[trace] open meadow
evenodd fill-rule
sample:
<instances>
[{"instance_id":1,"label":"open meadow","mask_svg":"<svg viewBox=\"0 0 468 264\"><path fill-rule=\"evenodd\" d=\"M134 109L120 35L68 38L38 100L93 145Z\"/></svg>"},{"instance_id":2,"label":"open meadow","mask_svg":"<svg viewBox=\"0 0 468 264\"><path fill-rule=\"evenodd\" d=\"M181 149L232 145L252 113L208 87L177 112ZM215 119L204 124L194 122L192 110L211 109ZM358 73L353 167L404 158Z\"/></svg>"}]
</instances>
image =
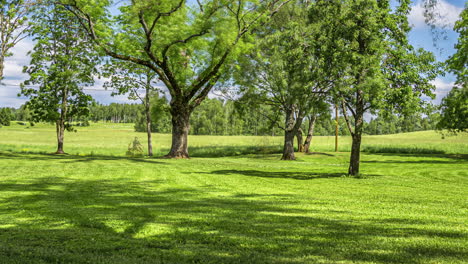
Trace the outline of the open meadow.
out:
<instances>
[{"instance_id":1,"label":"open meadow","mask_svg":"<svg viewBox=\"0 0 468 264\"><path fill-rule=\"evenodd\" d=\"M351 139L340 136L340 152L334 153L334 137L314 137L312 145L313 154L297 154L297 161L279 161L283 137L225 136L189 136L189 151L193 158L186 160L151 158L129 158L125 156L128 144L137 136L145 146L145 134L134 132L132 124L95 124L65 134L65 155L52 155L56 148L55 129L50 125L22 126L12 121L12 126L0 128L0 263L465 263L468 258L468 214L467 205L468 177L468 134L442 139L436 132L430 131L393 135L363 137L361 178L346 177ZM153 140L156 156L166 155L170 145L170 135L155 134Z\"/></svg>"}]
</instances>

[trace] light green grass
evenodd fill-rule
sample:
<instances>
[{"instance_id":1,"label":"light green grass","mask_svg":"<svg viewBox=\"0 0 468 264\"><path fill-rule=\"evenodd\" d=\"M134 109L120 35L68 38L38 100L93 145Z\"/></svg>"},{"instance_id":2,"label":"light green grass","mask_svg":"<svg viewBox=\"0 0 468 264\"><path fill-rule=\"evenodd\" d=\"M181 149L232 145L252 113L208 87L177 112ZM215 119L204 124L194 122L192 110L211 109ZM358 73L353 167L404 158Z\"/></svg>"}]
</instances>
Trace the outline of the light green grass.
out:
<instances>
[{"instance_id":1,"label":"light green grass","mask_svg":"<svg viewBox=\"0 0 468 264\"><path fill-rule=\"evenodd\" d=\"M433 132L364 138L371 146L396 146L407 149L433 149L453 154L427 154L369 153L362 156L363 178L342 177L347 169L348 153L321 153L310 155L298 154L298 161L279 161L279 154L246 155L214 158L218 152L242 151L242 148L269 146L281 143L281 138L247 137L191 137L191 144L198 144L199 156L188 160L146 159L128 159L123 157L127 145L135 135L144 138L144 134L133 133L130 126L107 127L101 124L67 135L66 151L84 154L94 151L95 155L57 155L27 153L33 151L54 152L53 130L46 125L27 129L14 126L0 131L0 263L465 263L468 258L467 204L466 195L468 188L468 163L465 136L443 140ZM328 151L333 147L333 138L320 137L315 141L317 150ZM170 144L168 135L155 135L163 150ZM210 150L203 152L204 146L215 146Z\"/></svg>"},{"instance_id":2,"label":"light green grass","mask_svg":"<svg viewBox=\"0 0 468 264\"><path fill-rule=\"evenodd\" d=\"M77 128L78 132L65 132L65 151L70 154L79 155L101 155L124 156L128 145L136 136L146 146L146 134L134 132L133 124L92 123L90 127ZM425 131L395 135L375 136L364 136L362 148L363 152L386 153L392 152L407 153L426 153L451 154L468 153L468 133L442 139L441 135L434 131ZM189 136L189 152L191 156L200 157L228 156L258 153L277 153L281 151L284 137L254 136ZM36 152L51 153L55 151L56 145L55 131L53 126L46 124L39 124L33 127L21 126L13 122L12 126L0 128L0 150L20 152ZM168 153L171 142L171 134L153 134L154 153L157 157ZM313 139L312 150L316 152L323 152L334 151L335 138L331 136L320 136ZM351 141L350 137L339 137L340 151L350 151Z\"/></svg>"}]
</instances>

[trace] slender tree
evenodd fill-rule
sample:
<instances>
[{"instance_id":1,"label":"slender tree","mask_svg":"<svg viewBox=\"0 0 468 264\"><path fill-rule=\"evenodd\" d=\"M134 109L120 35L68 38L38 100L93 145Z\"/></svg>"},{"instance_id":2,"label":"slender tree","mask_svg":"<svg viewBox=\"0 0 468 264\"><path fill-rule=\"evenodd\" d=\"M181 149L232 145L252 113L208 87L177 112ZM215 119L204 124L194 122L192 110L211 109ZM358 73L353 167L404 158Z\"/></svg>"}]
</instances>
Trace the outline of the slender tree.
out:
<instances>
[{"instance_id":1,"label":"slender tree","mask_svg":"<svg viewBox=\"0 0 468 264\"><path fill-rule=\"evenodd\" d=\"M0 83L4 77L4 65L6 57L12 56L11 49L19 42L26 37L26 33L29 27L27 20L27 16L31 5L31 1L17 0L0 0Z\"/></svg>"},{"instance_id":2,"label":"slender tree","mask_svg":"<svg viewBox=\"0 0 468 264\"><path fill-rule=\"evenodd\" d=\"M144 107L145 111L147 139L148 141L148 156L153 156L152 137L151 103L150 100L152 93L159 90L156 86L158 79L156 73L152 71L148 68L143 66L125 61L117 60L111 60L105 67L106 75L110 77L110 81L106 82L104 87L114 89L112 95L129 94L129 99L136 100L140 100Z\"/></svg>"},{"instance_id":3,"label":"slender tree","mask_svg":"<svg viewBox=\"0 0 468 264\"><path fill-rule=\"evenodd\" d=\"M83 86L92 85L94 81L93 77L97 73L95 68L98 59L77 20L60 5L37 5L33 18L35 22L32 31L36 44L31 54L31 64L23 70L31 77L22 84L22 94L30 98L27 104L35 121L48 121L56 124L57 140L57 154L63 154L64 132L72 129L71 118L87 115L89 111L89 104L92 100L91 96L84 93ZM39 85L32 89L30 85Z\"/></svg>"},{"instance_id":4,"label":"slender tree","mask_svg":"<svg viewBox=\"0 0 468 264\"><path fill-rule=\"evenodd\" d=\"M189 158L187 138L190 116L194 109L199 106L230 66L232 61L247 48L243 40L251 30L264 22L290 0L271 0L267 1L251 0L205 0L190 4L185 0L135 0L126 2L116 1L120 6L120 15L110 18L108 8L112 1L59 0L63 5L79 19L89 35L105 54L116 59L132 62L146 67L155 72L167 88L171 96L170 107L172 118L172 142L171 149L167 157L178 158Z\"/></svg>"},{"instance_id":5,"label":"slender tree","mask_svg":"<svg viewBox=\"0 0 468 264\"><path fill-rule=\"evenodd\" d=\"M400 5L393 12L388 0L359 0L354 1L337 2L331 1L325 5L339 5L341 11L334 37L342 44L340 53L341 61L341 83L335 87L335 92L341 102L342 113L352 137L352 147L348 174L355 176L359 174L360 154L360 149L364 123L364 113L380 110L406 112L419 110L423 103L421 95L433 96L431 92L435 87L429 82L439 74L438 67L432 54L423 50L415 51L412 46L408 44L407 35L410 29L408 25L406 14L408 14L410 1L404 0L400 1Z\"/></svg>"}]
</instances>

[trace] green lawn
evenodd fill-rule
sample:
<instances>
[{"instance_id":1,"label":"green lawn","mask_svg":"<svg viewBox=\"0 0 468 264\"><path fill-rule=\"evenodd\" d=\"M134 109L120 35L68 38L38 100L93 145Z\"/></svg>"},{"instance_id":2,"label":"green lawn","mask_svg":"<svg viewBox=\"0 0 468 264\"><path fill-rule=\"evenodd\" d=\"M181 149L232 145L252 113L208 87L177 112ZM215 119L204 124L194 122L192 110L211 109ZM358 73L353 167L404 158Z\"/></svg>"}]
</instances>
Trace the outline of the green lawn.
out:
<instances>
[{"instance_id":1,"label":"green lawn","mask_svg":"<svg viewBox=\"0 0 468 264\"><path fill-rule=\"evenodd\" d=\"M129 159L124 156L128 143L136 136L144 139L144 134L132 132L131 125L111 125L99 124L66 135L65 149L72 155L60 156L46 154L55 150L54 129L46 124L28 128L16 125L0 128L0 263L465 263L468 258L467 204L468 174L468 137L464 135L443 139L434 132L423 132L400 135L364 137L364 147L373 152L362 156L363 178L342 177L347 170L348 153L332 153L334 139L330 137L316 137L314 150L322 152L311 155L298 154L298 161L279 161L280 154L269 154L280 148L282 137L215 137L195 136L190 138L193 159L187 160L147 159ZM169 135L154 135L158 153L164 154L170 142ZM349 139L341 138L343 149L349 148ZM403 151L411 154L377 153ZM255 151L262 153L240 155Z\"/></svg>"}]
</instances>

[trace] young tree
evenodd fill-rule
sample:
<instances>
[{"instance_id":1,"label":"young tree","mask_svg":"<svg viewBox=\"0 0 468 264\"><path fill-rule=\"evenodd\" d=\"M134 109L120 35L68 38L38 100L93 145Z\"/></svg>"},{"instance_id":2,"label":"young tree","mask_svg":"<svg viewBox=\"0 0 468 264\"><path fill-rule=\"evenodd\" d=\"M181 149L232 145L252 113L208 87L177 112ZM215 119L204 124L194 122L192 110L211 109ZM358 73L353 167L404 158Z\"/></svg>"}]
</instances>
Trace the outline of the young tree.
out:
<instances>
[{"instance_id":1,"label":"young tree","mask_svg":"<svg viewBox=\"0 0 468 264\"><path fill-rule=\"evenodd\" d=\"M266 18L274 14L290 0L270 0L266 1L254 0L208 0L189 3L185 0L137 0L125 2L115 1L120 4L120 14L110 19L110 13L107 9L113 1L101 0L96 1L74 0L59 0L62 4L78 18L90 36L105 54L116 59L132 62L146 67L155 72L167 88L171 96L170 107L172 118L172 142L171 149L167 157L178 158L189 158L187 137L189 130L189 122L191 113L204 99L231 65L232 61L248 47L242 40L255 27L264 23Z\"/></svg>"},{"instance_id":2,"label":"young tree","mask_svg":"<svg viewBox=\"0 0 468 264\"><path fill-rule=\"evenodd\" d=\"M111 88L115 91L111 95L129 94L129 98L133 100L140 100L144 107L146 120L146 128L148 143L148 156L153 156L152 135L151 105L150 101L151 93L157 91L156 84L158 80L156 73L152 71L148 68L143 66L125 61L113 60L105 66L106 75L110 76L110 81L105 83L105 88Z\"/></svg>"},{"instance_id":3,"label":"young tree","mask_svg":"<svg viewBox=\"0 0 468 264\"><path fill-rule=\"evenodd\" d=\"M93 85L98 59L77 20L60 5L39 5L35 10L33 32L36 44L31 54L31 64L23 70L31 77L22 84L22 94L31 98L26 105L32 112L32 116L35 121L47 121L56 123L57 141L57 154L63 154L64 130L71 130L71 118L87 115L89 111L88 107L92 97L84 93L83 86ZM30 84L39 86L36 88L28 88Z\"/></svg>"},{"instance_id":4,"label":"young tree","mask_svg":"<svg viewBox=\"0 0 468 264\"><path fill-rule=\"evenodd\" d=\"M30 1L18 0L0 0L0 82L2 81L4 73L4 65L6 57L12 56L11 49L19 42L26 37L26 33L29 27L27 20L27 16L31 3Z\"/></svg>"},{"instance_id":5,"label":"young tree","mask_svg":"<svg viewBox=\"0 0 468 264\"><path fill-rule=\"evenodd\" d=\"M409 1L403 0L393 12L388 1L364 0L357 1L331 2L326 5L340 5L341 13L337 18L340 22L333 37L338 39L342 43L340 52L341 62L341 83L334 88L337 99L341 102L342 112L352 137L352 147L348 174L355 176L359 174L360 150L364 121L364 113L369 111L374 112L378 110L406 112L411 111L417 111L423 103L421 99L422 94L432 96L431 92L435 87L429 82L439 74L432 54L423 50L414 51L413 47L408 44L407 35L410 29L406 15L409 10Z\"/></svg>"}]
</instances>

